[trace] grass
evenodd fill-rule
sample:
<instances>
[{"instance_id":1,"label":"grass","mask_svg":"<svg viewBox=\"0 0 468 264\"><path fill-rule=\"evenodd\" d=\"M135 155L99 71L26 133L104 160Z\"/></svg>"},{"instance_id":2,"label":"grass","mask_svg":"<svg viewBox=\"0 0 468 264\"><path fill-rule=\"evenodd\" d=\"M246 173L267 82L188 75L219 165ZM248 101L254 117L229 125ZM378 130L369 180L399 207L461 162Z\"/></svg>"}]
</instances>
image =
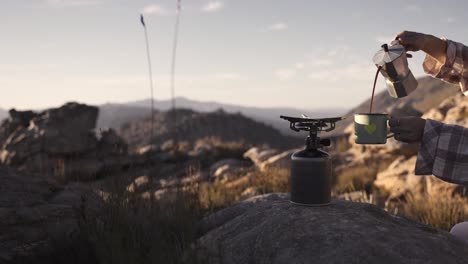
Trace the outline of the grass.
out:
<instances>
[{"instance_id":1,"label":"grass","mask_svg":"<svg viewBox=\"0 0 468 264\"><path fill-rule=\"evenodd\" d=\"M179 190L173 198L165 200L158 200L153 197L144 199L139 194L121 191L125 189L117 180L111 193L97 209L93 209L85 199L78 210L79 216L80 237L89 248L90 258L95 258L90 263L204 263L192 246L199 235L197 228L198 223L204 216L238 202L241 198L243 192L248 186L256 189L258 194L277 192L288 192L289 170L281 169L271 169L263 172L258 171L252 172L236 181L229 183L219 182L194 184ZM441 229L448 230L456 223L467 220L467 212L463 211L467 203L467 199L459 196L452 197L449 193L440 193L436 196L423 195L415 197L409 196L395 204L386 203L379 205L377 195L369 195L365 190L361 189L362 195L354 201L375 204L392 214L408 217L416 221ZM371 174L371 171L354 170L355 175ZM347 190L356 191L352 183Z\"/></svg>"},{"instance_id":2,"label":"grass","mask_svg":"<svg viewBox=\"0 0 468 264\"><path fill-rule=\"evenodd\" d=\"M405 197L405 201L400 203L399 205L402 209L402 215L414 220L431 226L437 228L449 231L453 225L464 221L468 221L468 211L464 211L468 208L468 199L459 195L453 195L448 192L441 192L439 193L430 195L426 193L422 195L415 196L413 195L409 195Z\"/></svg>"},{"instance_id":3,"label":"grass","mask_svg":"<svg viewBox=\"0 0 468 264\"><path fill-rule=\"evenodd\" d=\"M163 200L158 200L153 197L145 198L138 194L125 191L123 180L112 181L111 192L97 208L93 207L88 199L84 196L81 207L77 211L79 218L80 239L90 247L88 259L94 257L93 263L175 263L203 263L203 261L194 257L196 253L190 248L197 236L197 224L205 216L239 201L242 193L248 187L255 187L259 193L280 192L287 192L289 171L279 169L255 173L245 181L237 185L230 185L220 182L196 184L179 190L171 199Z\"/></svg>"},{"instance_id":4,"label":"grass","mask_svg":"<svg viewBox=\"0 0 468 264\"><path fill-rule=\"evenodd\" d=\"M80 218L79 225L82 237L90 244L98 263L196 263L190 258L192 254L190 247L196 236L198 222L204 214L194 193L181 191L170 201L157 201L153 198L144 199L135 194L120 192L109 195L104 203L96 210L86 206L85 200L79 211Z\"/></svg>"},{"instance_id":5,"label":"grass","mask_svg":"<svg viewBox=\"0 0 468 264\"><path fill-rule=\"evenodd\" d=\"M359 190L364 190L370 193L373 191L373 183L376 178L378 173L388 168L392 161L377 161L377 162L370 164L363 165L358 167L350 168L335 176L333 190L334 192L339 194Z\"/></svg>"}]
</instances>

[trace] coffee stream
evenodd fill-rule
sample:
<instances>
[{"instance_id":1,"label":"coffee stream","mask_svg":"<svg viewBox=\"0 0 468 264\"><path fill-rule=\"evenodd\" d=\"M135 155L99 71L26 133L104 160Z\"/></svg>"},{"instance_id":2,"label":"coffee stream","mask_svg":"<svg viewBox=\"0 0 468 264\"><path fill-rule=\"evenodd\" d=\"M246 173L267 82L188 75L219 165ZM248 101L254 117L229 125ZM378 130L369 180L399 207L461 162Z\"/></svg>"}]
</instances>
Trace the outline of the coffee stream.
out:
<instances>
[{"instance_id":1,"label":"coffee stream","mask_svg":"<svg viewBox=\"0 0 468 264\"><path fill-rule=\"evenodd\" d=\"M373 87L371 99L370 106L369 114L372 113L373 105L374 96L376 84L379 74L380 71L382 67L383 66L379 66L375 75Z\"/></svg>"}]
</instances>

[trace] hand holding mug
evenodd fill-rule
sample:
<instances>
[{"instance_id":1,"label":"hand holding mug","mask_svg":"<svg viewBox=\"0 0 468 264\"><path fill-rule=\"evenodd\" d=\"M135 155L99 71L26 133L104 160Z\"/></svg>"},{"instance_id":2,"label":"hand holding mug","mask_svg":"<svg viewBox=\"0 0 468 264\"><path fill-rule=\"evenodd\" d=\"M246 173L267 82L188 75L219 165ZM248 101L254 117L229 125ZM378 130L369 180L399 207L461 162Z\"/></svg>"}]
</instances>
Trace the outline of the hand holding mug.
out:
<instances>
[{"instance_id":1,"label":"hand holding mug","mask_svg":"<svg viewBox=\"0 0 468 264\"><path fill-rule=\"evenodd\" d=\"M389 120L390 131L394 133L395 139L404 142L408 143L412 143L421 142L422 140L426 120L418 117L396 117Z\"/></svg>"}]
</instances>

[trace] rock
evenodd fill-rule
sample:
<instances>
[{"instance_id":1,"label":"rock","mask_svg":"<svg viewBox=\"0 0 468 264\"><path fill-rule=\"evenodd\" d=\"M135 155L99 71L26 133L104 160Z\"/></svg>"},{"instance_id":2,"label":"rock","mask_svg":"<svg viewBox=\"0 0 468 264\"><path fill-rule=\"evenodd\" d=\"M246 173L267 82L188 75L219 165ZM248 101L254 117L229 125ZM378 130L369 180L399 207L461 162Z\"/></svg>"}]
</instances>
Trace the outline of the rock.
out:
<instances>
[{"instance_id":1,"label":"rock","mask_svg":"<svg viewBox=\"0 0 468 264\"><path fill-rule=\"evenodd\" d=\"M200 228L202 236L198 239L196 247L204 263L334 263L468 263L468 246L445 231L437 230L422 224L391 215L374 205L340 200L333 200L330 206L318 207L304 207L292 205L284 194L269 194L252 198L213 214L203 219Z\"/></svg>"},{"instance_id":2,"label":"rock","mask_svg":"<svg viewBox=\"0 0 468 264\"><path fill-rule=\"evenodd\" d=\"M457 193L462 191L462 186L445 182L433 176L422 176L413 174L417 157L415 156L409 159L403 156L399 156L388 168L388 169L378 174L374 184L378 188L382 189L389 193L389 199L397 199L402 198L405 194L419 195L426 193L429 195L436 195L441 192Z\"/></svg>"},{"instance_id":3,"label":"rock","mask_svg":"<svg viewBox=\"0 0 468 264\"><path fill-rule=\"evenodd\" d=\"M127 186L127 191L132 192L134 192L148 185L149 181L149 180L148 176L144 175L136 178L135 178L131 184Z\"/></svg>"},{"instance_id":4,"label":"rock","mask_svg":"<svg viewBox=\"0 0 468 264\"><path fill-rule=\"evenodd\" d=\"M228 180L236 176L245 170L249 165L249 163L245 161L234 159L223 159L211 165L210 170L211 177L215 179L222 180Z\"/></svg>"},{"instance_id":5,"label":"rock","mask_svg":"<svg viewBox=\"0 0 468 264\"><path fill-rule=\"evenodd\" d=\"M291 150L285 151L279 154L273 156L261 163L260 168L262 171L270 169L289 169L291 165L291 157L293 153L298 151L302 149L293 149Z\"/></svg>"},{"instance_id":6,"label":"rock","mask_svg":"<svg viewBox=\"0 0 468 264\"><path fill-rule=\"evenodd\" d=\"M254 163L256 167L261 167L261 164L268 159L273 156L279 153L279 151L275 149L273 149L266 147L255 147L251 148L243 154L243 158L249 159Z\"/></svg>"},{"instance_id":7,"label":"rock","mask_svg":"<svg viewBox=\"0 0 468 264\"><path fill-rule=\"evenodd\" d=\"M9 112L11 117L0 126L0 164L12 166L25 171L40 173L42 175L51 174L65 181L74 180L91 180L96 178L98 174L120 169L126 165L126 160L121 158L127 155L127 144L112 130L102 131L99 140L94 132L98 111L96 107L75 103L68 103L58 108L49 109L39 113L28 111L20 112L13 109Z\"/></svg>"},{"instance_id":8,"label":"rock","mask_svg":"<svg viewBox=\"0 0 468 264\"><path fill-rule=\"evenodd\" d=\"M100 200L89 188L77 183L63 186L50 179L34 175L22 174L12 168L0 167L0 228L1 232L0 241L0 263L21 263L25 259L34 260L37 255L45 256L54 254L56 239L64 237L68 240L72 240L72 236L78 227L76 209L81 205L83 197L96 207Z\"/></svg>"},{"instance_id":9,"label":"rock","mask_svg":"<svg viewBox=\"0 0 468 264\"><path fill-rule=\"evenodd\" d=\"M251 160L259 170L264 171L269 169L284 168L289 168L291 163L291 155L301 149L293 149L285 151L280 153L277 149L271 149L267 147L253 147L243 154L243 157Z\"/></svg>"},{"instance_id":10,"label":"rock","mask_svg":"<svg viewBox=\"0 0 468 264\"><path fill-rule=\"evenodd\" d=\"M214 152L215 151L215 147L207 142L202 140L197 140L194 145L193 149L189 152L189 156L194 157L200 158L208 155Z\"/></svg>"},{"instance_id":11,"label":"rock","mask_svg":"<svg viewBox=\"0 0 468 264\"><path fill-rule=\"evenodd\" d=\"M101 133L101 137L98 143L98 150L101 154L106 155L118 155L116 156L124 155L128 154L128 147L124 140L112 129L108 129L110 130L106 130Z\"/></svg>"},{"instance_id":12,"label":"rock","mask_svg":"<svg viewBox=\"0 0 468 264\"><path fill-rule=\"evenodd\" d=\"M257 188L255 187L248 187L242 192L239 199L242 201L243 200L245 200L255 196L259 195L259 192Z\"/></svg>"}]
</instances>

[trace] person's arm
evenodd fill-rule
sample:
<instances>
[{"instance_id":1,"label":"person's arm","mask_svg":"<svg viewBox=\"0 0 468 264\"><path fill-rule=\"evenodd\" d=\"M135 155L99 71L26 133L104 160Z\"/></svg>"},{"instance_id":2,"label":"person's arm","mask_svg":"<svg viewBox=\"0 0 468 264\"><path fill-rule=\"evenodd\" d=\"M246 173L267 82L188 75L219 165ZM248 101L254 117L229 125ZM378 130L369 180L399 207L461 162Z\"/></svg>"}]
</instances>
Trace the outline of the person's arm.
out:
<instances>
[{"instance_id":1,"label":"person's arm","mask_svg":"<svg viewBox=\"0 0 468 264\"><path fill-rule=\"evenodd\" d=\"M434 36L421 33L407 31L403 31L396 36L400 43L409 51L417 51L422 50L427 54L423 64L424 71L430 75L448 82L459 84L463 93L468 96L468 47L460 43L449 40L438 38Z\"/></svg>"},{"instance_id":2,"label":"person's arm","mask_svg":"<svg viewBox=\"0 0 468 264\"><path fill-rule=\"evenodd\" d=\"M429 119L425 119L418 117L402 117L400 118L392 118L389 122L390 129L394 134L396 140L408 143L421 143L416 162L415 171L415 175L433 175L445 181L459 184L468 185L468 129L460 126L447 124Z\"/></svg>"},{"instance_id":3,"label":"person's arm","mask_svg":"<svg viewBox=\"0 0 468 264\"><path fill-rule=\"evenodd\" d=\"M415 170L415 175L433 175L445 181L458 184L468 185L468 129L457 125L449 125L433 120L427 119L425 123L424 131L421 144L416 163Z\"/></svg>"},{"instance_id":4,"label":"person's arm","mask_svg":"<svg viewBox=\"0 0 468 264\"><path fill-rule=\"evenodd\" d=\"M421 50L423 51L437 60L442 64L444 64L446 55L447 43L445 40L436 37L431 35L416 32L406 31L398 33L395 39L399 41L401 45L403 45L407 51L411 51L415 52Z\"/></svg>"},{"instance_id":5,"label":"person's arm","mask_svg":"<svg viewBox=\"0 0 468 264\"><path fill-rule=\"evenodd\" d=\"M444 64L446 60L447 41L443 39L438 38L432 35L425 35L425 42L421 49L423 51L438 61L439 63Z\"/></svg>"}]
</instances>

